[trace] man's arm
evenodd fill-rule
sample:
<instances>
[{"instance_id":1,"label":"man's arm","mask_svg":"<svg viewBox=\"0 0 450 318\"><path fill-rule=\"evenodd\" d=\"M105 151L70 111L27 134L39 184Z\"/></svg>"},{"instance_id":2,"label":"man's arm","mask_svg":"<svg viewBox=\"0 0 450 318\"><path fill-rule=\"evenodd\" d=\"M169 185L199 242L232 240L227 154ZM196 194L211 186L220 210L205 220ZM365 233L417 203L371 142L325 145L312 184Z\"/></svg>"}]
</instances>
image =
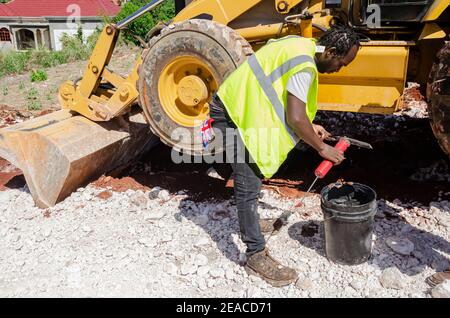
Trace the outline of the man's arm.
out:
<instances>
[{"instance_id":1,"label":"man's arm","mask_svg":"<svg viewBox=\"0 0 450 318\"><path fill-rule=\"evenodd\" d=\"M325 143L318 137L314 130L312 125L309 120L306 113L306 104L292 94L288 93L287 100L287 123L294 131L294 132L308 144L314 148L322 157L337 164L341 163L344 159L343 154L339 151Z\"/></svg>"}]
</instances>

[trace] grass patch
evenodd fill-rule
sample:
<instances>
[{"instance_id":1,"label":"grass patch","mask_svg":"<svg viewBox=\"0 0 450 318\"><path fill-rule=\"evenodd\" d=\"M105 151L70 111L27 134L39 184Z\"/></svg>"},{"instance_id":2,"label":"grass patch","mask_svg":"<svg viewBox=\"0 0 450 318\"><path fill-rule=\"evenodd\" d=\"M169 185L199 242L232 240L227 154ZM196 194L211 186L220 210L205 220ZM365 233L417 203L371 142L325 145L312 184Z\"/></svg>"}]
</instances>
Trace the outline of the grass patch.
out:
<instances>
[{"instance_id":1,"label":"grass patch","mask_svg":"<svg viewBox=\"0 0 450 318\"><path fill-rule=\"evenodd\" d=\"M46 97L47 101L49 101L53 100L55 92L54 94L54 90L51 90L46 93Z\"/></svg>"},{"instance_id":2,"label":"grass patch","mask_svg":"<svg viewBox=\"0 0 450 318\"><path fill-rule=\"evenodd\" d=\"M64 64L68 62L67 55L68 54L63 51L50 51L46 49L42 49L34 51L33 52L30 62L31 65L36 65L43 68L48 68L53 67L57 65Z\"/></svg>"},{"instance_id":3,"label":"grass patch","mask_svg":"<svg viewBox=\"0 0 450 318\"><path fill-rule=\"evenodd\" d=\"M0 77L11 74L21 74L34 69L40 70L75 61L82 60L87 60L90 56L98 38L100 31L99 29L84 42L78 35L71 36L64 34L61 39L63 49L60 51L51 51L44 48L37 50L33 50L22 52L13 51L5 52L0 52ZM40 75L38 75L37 80L41 79Z\"/></svg>"},{"instance_id":4,"label":"grass patch","mask_svg":"<svg viewBox=\"0 0 450 318\"><path fill-rule=\"evenodd\" d=\"M139 41L132 35L135 35L143 39L145 39L148 33L160 20L165 22L171 19L175 16L175 4L174 0L169 1L166 1L158 6L148 14L142 16L138 19L134 21L127 26L127 31L121 33L121 36L126 43L131 43L139 45ZM120 13L112 20L116 23L127 17L151 1L147 0L130 0L123 4Z\"/></svg>"},{"instance_id":5,"label":"grass patch","mask_svg":"<svg viewBox=\"0 0 450 318\"><path fill-rule=\"evenodd\" d=\"M31 111L35 110L39 110L42 108L42 104L41 103L38 99L38 91L36 90L37 89L33 87L27 91L27 98L28 102L27 103L27 110Z\"/></svg>"},{"instance_id":6,"label":"grass patch","mask_svg":"<svg viewBox=\"0 0 450 318\"><path fill-rule=\"evenodd\" d=\"M26 71L32 54L31 50L26 52L16 52L0 53L0 74L2 75L18 73L22 73Z\"/></svg>"},{"instance_id":7,"label":"grass patch","mask_svg":"<svg viewBox=\"0 0 450 318\"><path fill-rule=\"evenodd\" d=\"M33 70L30 77L31 82L40 82L45 81L49 78L48 77L47 73L43 70L39 69L40 70Z\"/></svg>"}]
</instances>

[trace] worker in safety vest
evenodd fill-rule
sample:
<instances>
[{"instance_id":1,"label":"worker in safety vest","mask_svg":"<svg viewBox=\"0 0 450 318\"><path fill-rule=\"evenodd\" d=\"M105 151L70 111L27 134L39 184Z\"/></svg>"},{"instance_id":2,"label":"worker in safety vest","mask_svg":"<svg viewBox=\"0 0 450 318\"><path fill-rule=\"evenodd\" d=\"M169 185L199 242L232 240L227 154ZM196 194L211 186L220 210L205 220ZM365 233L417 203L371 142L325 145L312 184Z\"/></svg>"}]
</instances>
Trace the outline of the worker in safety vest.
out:
<instances>
[{"instance_id":1,"label":"worker in safety vest","mask_svg":"<svg viewBox=\"0 0 450 318\"><path fill-rule=\"evenodd\" d=\"M318 41L298 36L290 36L270 41L238 67L222 84L210 104L211 115L214 131L223 136L223 145L226 151L226 160L233 167L235 199L237 207L241 238L247 246L245 267L248 272L259 276L274 286L285 286L297 280L297 274L295 270L284 266L270 256L265 246L265 239L262 232L270 232L273 228L273 221L267 222L260 220L257 208L263 177L269 178L274 175L292 150L301 139L315 149L324 158L338 164L344 160L343 154L323 141L329 134L323 127L312 123L317 111L318 73L334 73L352 62L357 54L360 44L358 35L350 29L342 26L333 26Z\"/></svg>"}]
</instances>

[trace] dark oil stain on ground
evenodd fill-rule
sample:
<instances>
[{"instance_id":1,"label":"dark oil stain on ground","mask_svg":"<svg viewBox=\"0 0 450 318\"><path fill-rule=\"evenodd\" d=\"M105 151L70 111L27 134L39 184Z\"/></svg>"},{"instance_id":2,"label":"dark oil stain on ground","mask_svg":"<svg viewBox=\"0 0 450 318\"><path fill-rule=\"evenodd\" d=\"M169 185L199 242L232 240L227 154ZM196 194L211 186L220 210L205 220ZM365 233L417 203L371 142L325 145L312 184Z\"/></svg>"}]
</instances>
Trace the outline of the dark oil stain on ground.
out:
<instances>
[{"instance_id":1,"label":"dark oil stain on ground","mask_svg":"<svg viewBox=\"0 0 450 318\"><path fill-rule=\"evenodd\" d=\"M311 222L304 225L303 226L301 231L301 235L304 237L312 237L316 235L318 233L319 229L319 225L313 222Z\"/></svg>"}]
</instances>

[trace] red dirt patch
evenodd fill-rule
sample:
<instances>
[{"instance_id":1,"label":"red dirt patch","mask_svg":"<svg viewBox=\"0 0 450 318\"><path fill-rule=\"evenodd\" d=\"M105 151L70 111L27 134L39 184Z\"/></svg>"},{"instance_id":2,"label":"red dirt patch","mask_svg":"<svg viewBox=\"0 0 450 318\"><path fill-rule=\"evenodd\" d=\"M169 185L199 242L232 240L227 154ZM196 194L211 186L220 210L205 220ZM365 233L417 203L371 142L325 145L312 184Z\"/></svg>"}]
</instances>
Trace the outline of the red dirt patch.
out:
<instances>
[{"instance_id":1,"label":"red dirt patch","mask_svg":"<svg viewBox=\"0 0 450 318\"><path fill-rule=\"evenodd\" d=\"M9 162L2 158L0 158L0 191L4 191L8 188L20 187L24 185L24 181L20 182L24 178L15 178L22 175L22 171L9 163Z\"/></svg>"},{"instance_id":2,"label":"red dirt patch","mask_svg":"<svg viewBox=\"0 0 450 318\"><path fill-rule=\"evenodd\" d=\"M422 101L425 99L423 95L421 93L419 89L419 87L411 87L413 88L409 88L405 89L405 94L404 96L406 101Z\"/></svg>"},{"instance_id":3,"label":"red dirt patch","mask_svg":"<svg viewBox=\"0 0 450 318\"><path fill-rule=\"evenodd\" d=\"M49 210L48 209L43 212L43 217L46 218L50 218L51 214Z\"/></svg>"},{"instance_id":4,"label":"red dirt patch","mask_svg":"<svg viewBox=\"0 0 450 318\"><path fill-rule=\"evenodd\" d=\"M294 199L303 197L306 193L299 188L303 183L303 181L295 181L287 179L264 179L263 182L262 188L273 191L280 195L281 197L290 199ZM234 181L231 177L227 182L225 186L227 188L234 188ZM312 195L311 193L307 196Z\"/></svg>"},{"instance_id":5,"label":"red dirt patch","mask_svg":"<svg viewBox=\"0 0 450 318\"><path fill-rule=\"evenodd\" d=\"M300 190L300 186L304 183L302 180L276 179L267 179L263 181L263 188L272 190L279 194L282 198L298 198L303 197L306 193Z\"/></svg>"},{"instance_id":6,"label":"red dirt patch","mask_svg":"<svg viewBox=\"0 0 450 318\"><path fill-rule=\"evenodd\" d=\"M33 116L31 112L23 110L17 110L11 107L4 105L0 105L0 128L6 127L17 123L25 120Z\"/></svg>"},{"instance_id":7,"label":"red dirt patch","mask_svg":"<svg viewBox=\"0 0 450 318\"><path fill-rule=\"evenodd\" d=\"M54 112L58 110L59 109L49 108L51 109L47 109L42 111L36 115L38 117L46 115Z\"/></svg>"},{"instance_id":8,"label":"red dirt patch","mask_svg":"<svg viewBox=\"0 0 450 318\"><path fill-rule=\"evenodd\" d=\"M112 192L110 191L104 191L95 196L103 200L107 200L108 199L112 196Z\"/></svg>"},{"instance_id":9,"label":"red dirt patch","mask_svg":"<svg viewBox=\"0 0 450 318\"><path fill-rule=\"evenodd\" d=\"M426 110L427 108L427 104L425 100L425 98L421 93L419 87L420 86L413 86L411 87L405 88L401 101L400 106L401 110L402 109L408 110L414 108L422 108Z\"/></svg>"},{"instance_id":10,"label":"red dirt patch","mask_svg":"<svg viewBox=\"0 0 450 318\"><path fill-rule=\"evenodd\" d=\"M139 190L146 191L151 189L139 183L134 179L130 177L116 178L109 176L102 176L96 181L92 183L95 187L109 189L116 192L124 192L130 189L133 190Z\"/></svg>"},{"instance_id":11,"label":"red dirt patch","mask_svg":"<svg viewBox=\"0 0 450 318\"><path fill-rule=\"evenodd\" d=\"M34 111L34 112L23 110L18 110L6 105L0 105L0 128L2 128L16 124L27 120L33 117L38 117L46 115L53 112L58 109L53 108L40 111Z\"/></svg>"}]
</instances>

